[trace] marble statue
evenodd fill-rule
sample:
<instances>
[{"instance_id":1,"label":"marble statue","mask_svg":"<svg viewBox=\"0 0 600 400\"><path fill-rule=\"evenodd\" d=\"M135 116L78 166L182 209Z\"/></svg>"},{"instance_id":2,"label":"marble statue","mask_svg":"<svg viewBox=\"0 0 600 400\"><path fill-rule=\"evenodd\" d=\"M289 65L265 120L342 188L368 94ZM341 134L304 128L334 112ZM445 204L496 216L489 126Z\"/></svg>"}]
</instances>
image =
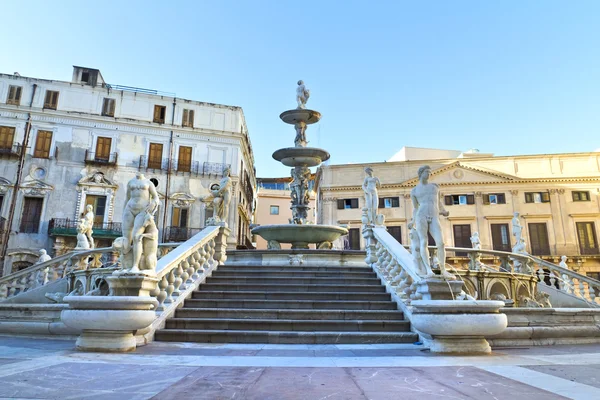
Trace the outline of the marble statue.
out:
<instances>
[{"instance_id":1,"label":"marble statue","mask_svg":"<svg viewBox=\"0 0 600 400\"><path fill-rule=\"evenodd\" d=\"M517 245L520 241L522 233L522 225L521 225L518 212L514 212L514 215L512 219L512 232L516 239L516 240Z\"/></svg>"},{"instance_id":2,"label":"marble statue","mask_svg":"<svg viewBox=\"0 0 600 400\"><path fill-rule=\"evenodd\" d=\"M209 219L209 224L214 225L222 225L226 227L229 213L229 207L231 199L232 180L230 176L230 168L225 168L223 172L223 176L219 184L214 186L215 188L211 191L214 213L213 218Z\"/></svg>"},{"instance_id":3,"label":"marble statue","mask_svg":"<svg viewBox=\"0 0 600 400\"><path fill-rule=\"evenodd\" d=\"M86 205L86 212L83 218L85 222L85 230L84 234L85 234L89 243L91 249L95 249L95 244L92 237L93 233L94 218L95 218L94 210L92 205Z\"/></svg>"},{"instance_id":4,"label":"marble statue","mask_svg":"<svg viewBox=\"0 0 600 400\"><path fill-rule=\"evenodd\" d=\"M567 269L569 269L567 262L566 264L567 258L567 256L563 255L562 257L561 255L561 260L559 264L560 267Z\"/></svg>"},{"instance_id":5,"label":"marble statue","mask_svg":"<svg viewBox=\"0 0 600 400\"><path fill-rule=\"evenodd\" d=\"M294 140L295 146L298 147L306 147L308 143L306 137L306 132L307 126L306 122L302 121L297 121L294 125L296 132L296 136Z\"/></svg>"},{"instance_id":6,"label":"marble statue","mask_svg":"<svg viewBox=\"0 0 600 400\"><path fill-rule=\"evenodd\" d=\"M378 189L381 185L379 179L373 176L373 169L367 166L364 170L367 176L365 178L362 186L365 196L365 204L367 209L367 213L368 223L371 225L375 225L377 222L377 215L379 202L378 193Z\"/></svg>"},{"instance_id":7,"label":"marble statue","mask_svg":"<svg viewBox=\"0 0 600 400\"><path fill-rule=\"evenodd\" d=\"M532 271L527 261L524 265L520 259L512 258L513 262L513 266L516 272L521 273L531 273ZM520 237L519 242L512 248L512 252L518 254L525 255L529 255L526 249L526 244L524 238Z\"/></svg>"},{"instance_id":8,"label":"marble statue","mask_svg":"<svg viewBox=\"0 0 600 400\"><path fill-rule=\"evenodd\" d=\"M470 240L472 244L472 248L475 250L481 250L481 243L478 232L474 232L472 236L471 235ZM474 260L475 266L477 266L478 267L482 265L481 260L481 253L475 253L473 262Z\"/></svg>"},{"instance_id":9,"label":"marble statue","mask_svg":"<svg viewBox=\"0 0 600 400\"><path fill-rule=\"evenodd\" d=\"M419 182L416 187L412 189L410 194L414 209L413 212L414 223L420 240L420 253L422 261L427 270L427 277L433 276L429 259L428 242L428 233L430 233L434 240L437 248L437 257L439 261L439 265L442 279L453 280L457 278L447 271L445 267L446 254L441 225L439 215L448 216L449 212L445 210L440 198L439 188L437 184L428 182L431 172L431 168L427 165L419 168L418 172Z\"/></svg>"},{"instance_id":10,"label":"marble statue","mask_svg":"<svg viewBox=\"0 0 600 400\"><path fill-rule=\"evenodd\" d=\"M119 252L122 263L122 268L132 272L139 272L154 273L155 263L147 262L148 257L156 256L158 249L158 232L154 219L154 215L158 208L160 201L154 185L142 173L138 172L135 177L127 183L126 203L123 213L123 237L115 240L113 247Z\"/></svg>"},{"instance_id":11,"label":"marble statue","mask_svg":"<svg viewBox=\"0 0 600 400\"><path fill-rule=\"evenodd\" d=\"M51 260L51 257L48 255L46 250L44 249L40 249L39 252L39 257L35 264L40 264Z\"/></svg>"},{"instance_id":12,"label":"marble statue","mask_svg":"<svg viewBox=\"0 0 600 400\"><path fill-rule=\"evenodd\" d=\"M310 92L307 88L306 90L303 80L299 80L296 94L296 98L298 105L297 109L305 109L306 107L306 103L308 100L310 96Z\"/></svg>"},{"instance_id":13,"label":"marble statue","mask_svg":"<svg viewBox=\"0 0 600 400\"><path fill-rule=\"evenodd\" d=\"M81 219L77 224L76 228L77 234L77 243L75 249L80 250L85 250L90 249L90 245L88 241L88 239L85 233L87 228L87 227L86 223L84 219Z\"/></svg>"},{"instance_id":14,"label":"marble statue","mask_svg":"<svg viewBox=\"0 0 600 400\"><path fill-rule=\"evenodd\" d=\"M420 241L419 236L413 221L408 224L410 244L411 254L412 255L414 264L418 274L421 276L425 276L430 275L426 265L423 264L421 256L420 247Z\"/></svg>"}]
</instances>

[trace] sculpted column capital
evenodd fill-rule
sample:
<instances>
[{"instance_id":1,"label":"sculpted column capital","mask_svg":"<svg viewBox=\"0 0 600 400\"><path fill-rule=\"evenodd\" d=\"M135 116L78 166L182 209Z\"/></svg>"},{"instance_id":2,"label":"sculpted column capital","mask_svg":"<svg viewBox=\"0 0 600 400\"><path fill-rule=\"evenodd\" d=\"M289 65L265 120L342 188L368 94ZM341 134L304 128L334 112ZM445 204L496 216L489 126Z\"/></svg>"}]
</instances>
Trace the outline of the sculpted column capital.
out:
<instances>
[{"instance_id":1,"label":"sculpted column capital","mask_svg":"<svg viewBox=\"0 0 600 400\"><path fill-rule=\"evenodd\" d=\"M475 197L477 197L481 198L483 195L483 193L479 191L477 192L475 192Z\"/></svg>"},{"instance_id":2,"label":"sculpted column capital","mask_svg":"<svg viewBox=\"0 0 600 400\"><path fill-rule=\"evenodd\" d=\"M520 192L517 190L511 190L510 192L513 196L518 194Z\"/></svg>"}]
</instances>

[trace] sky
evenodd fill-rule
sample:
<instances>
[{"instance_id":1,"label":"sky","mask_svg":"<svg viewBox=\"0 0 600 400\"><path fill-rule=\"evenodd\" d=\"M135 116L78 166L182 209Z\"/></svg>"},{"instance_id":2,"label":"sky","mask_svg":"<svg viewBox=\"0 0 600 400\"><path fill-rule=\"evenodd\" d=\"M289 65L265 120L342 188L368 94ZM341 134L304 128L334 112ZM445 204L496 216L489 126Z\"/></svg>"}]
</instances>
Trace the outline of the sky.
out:
<instances>
[{"instance_id":1,"label":"sky","mask_svg":"<svg viewBox=\"0 0 600 400\"><path fill-rule=\"evenodd\" d=\"M270 0L122 1L105 0L100 2L3 0L1 5L2 23L0 72L50 79L71 80L72 64L100 69L107 82L177 93L177 97L243 107L253 147L258 177L288 176L290 170L272 159L271 154L278 148L293 146L294 128L278 119L281 112L295 107L295 83L301 78L312 92L307 106L322 113L321 121L307 129L308 145L329 150L332 164L383 162L404 146L466 150L474 148L499 155L513 155L595 151L600 145L600 0L567 0L442 0L434 1Z\"/></svg>"}]
</instances>

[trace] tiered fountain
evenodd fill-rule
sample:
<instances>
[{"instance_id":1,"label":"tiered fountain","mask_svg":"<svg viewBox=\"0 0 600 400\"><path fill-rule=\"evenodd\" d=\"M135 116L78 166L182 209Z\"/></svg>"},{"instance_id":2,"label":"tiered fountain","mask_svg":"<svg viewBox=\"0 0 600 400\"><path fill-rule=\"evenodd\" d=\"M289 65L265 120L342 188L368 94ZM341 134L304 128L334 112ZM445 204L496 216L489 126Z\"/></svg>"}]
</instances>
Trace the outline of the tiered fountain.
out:
<instances>
[{"instance_id":1,"label":"tiered fountain","mask_svg":"<svg viewBox=\"0 0 600 400\"><path fill-rule=\"evenodd\" d=\"M290 185L292 218L289 224L259 226L253 229L251 233L260 235L267 241L269 249L280 249L280 243L291 243L293 249L308 249L309 243L315 243L318 249L331 249L333 241L348 233L347 229L341 227L328 225L319 225L307 223L310 196L309 189L310 167L318 166L324 161L328 160L330 156L328 152L319 148L307 147L306 130L308 125L316 123L321 119L321 113L306 108L306 103L310 94L304 85L303 81L298 81L297 96L298 108L283 112L280 116L283 122L293 125L296 131L295 147L283 148L273 152L273 158L286 166L292 167L291 173L292 181Z\"/></svg>"}]
</instances>

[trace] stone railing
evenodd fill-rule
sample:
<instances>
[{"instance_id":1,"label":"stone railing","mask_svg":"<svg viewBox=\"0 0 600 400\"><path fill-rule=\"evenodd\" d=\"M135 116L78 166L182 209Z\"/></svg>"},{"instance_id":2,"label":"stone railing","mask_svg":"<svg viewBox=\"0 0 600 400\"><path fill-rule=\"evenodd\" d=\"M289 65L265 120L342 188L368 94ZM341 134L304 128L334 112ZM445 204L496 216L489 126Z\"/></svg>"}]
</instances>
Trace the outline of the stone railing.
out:
<instances>
[{"instance_id":1,"label":"stone railing","mask_svg":"<svg viewBox=\"0 0 600 400\"><path fill-rule=\"evenodd\" d=\"M27 268L2 277L0 277L0 302L3 300L45 285L66 277L69 273L84 270L90 270L113 265L117 266L117 255L112 247L107 247L81 251L73 251L50 260L39 264L35 264ZM163 256L179 245L179 243L165 243L159 245L159 257Z\"/></svg>"}]
</instances>

